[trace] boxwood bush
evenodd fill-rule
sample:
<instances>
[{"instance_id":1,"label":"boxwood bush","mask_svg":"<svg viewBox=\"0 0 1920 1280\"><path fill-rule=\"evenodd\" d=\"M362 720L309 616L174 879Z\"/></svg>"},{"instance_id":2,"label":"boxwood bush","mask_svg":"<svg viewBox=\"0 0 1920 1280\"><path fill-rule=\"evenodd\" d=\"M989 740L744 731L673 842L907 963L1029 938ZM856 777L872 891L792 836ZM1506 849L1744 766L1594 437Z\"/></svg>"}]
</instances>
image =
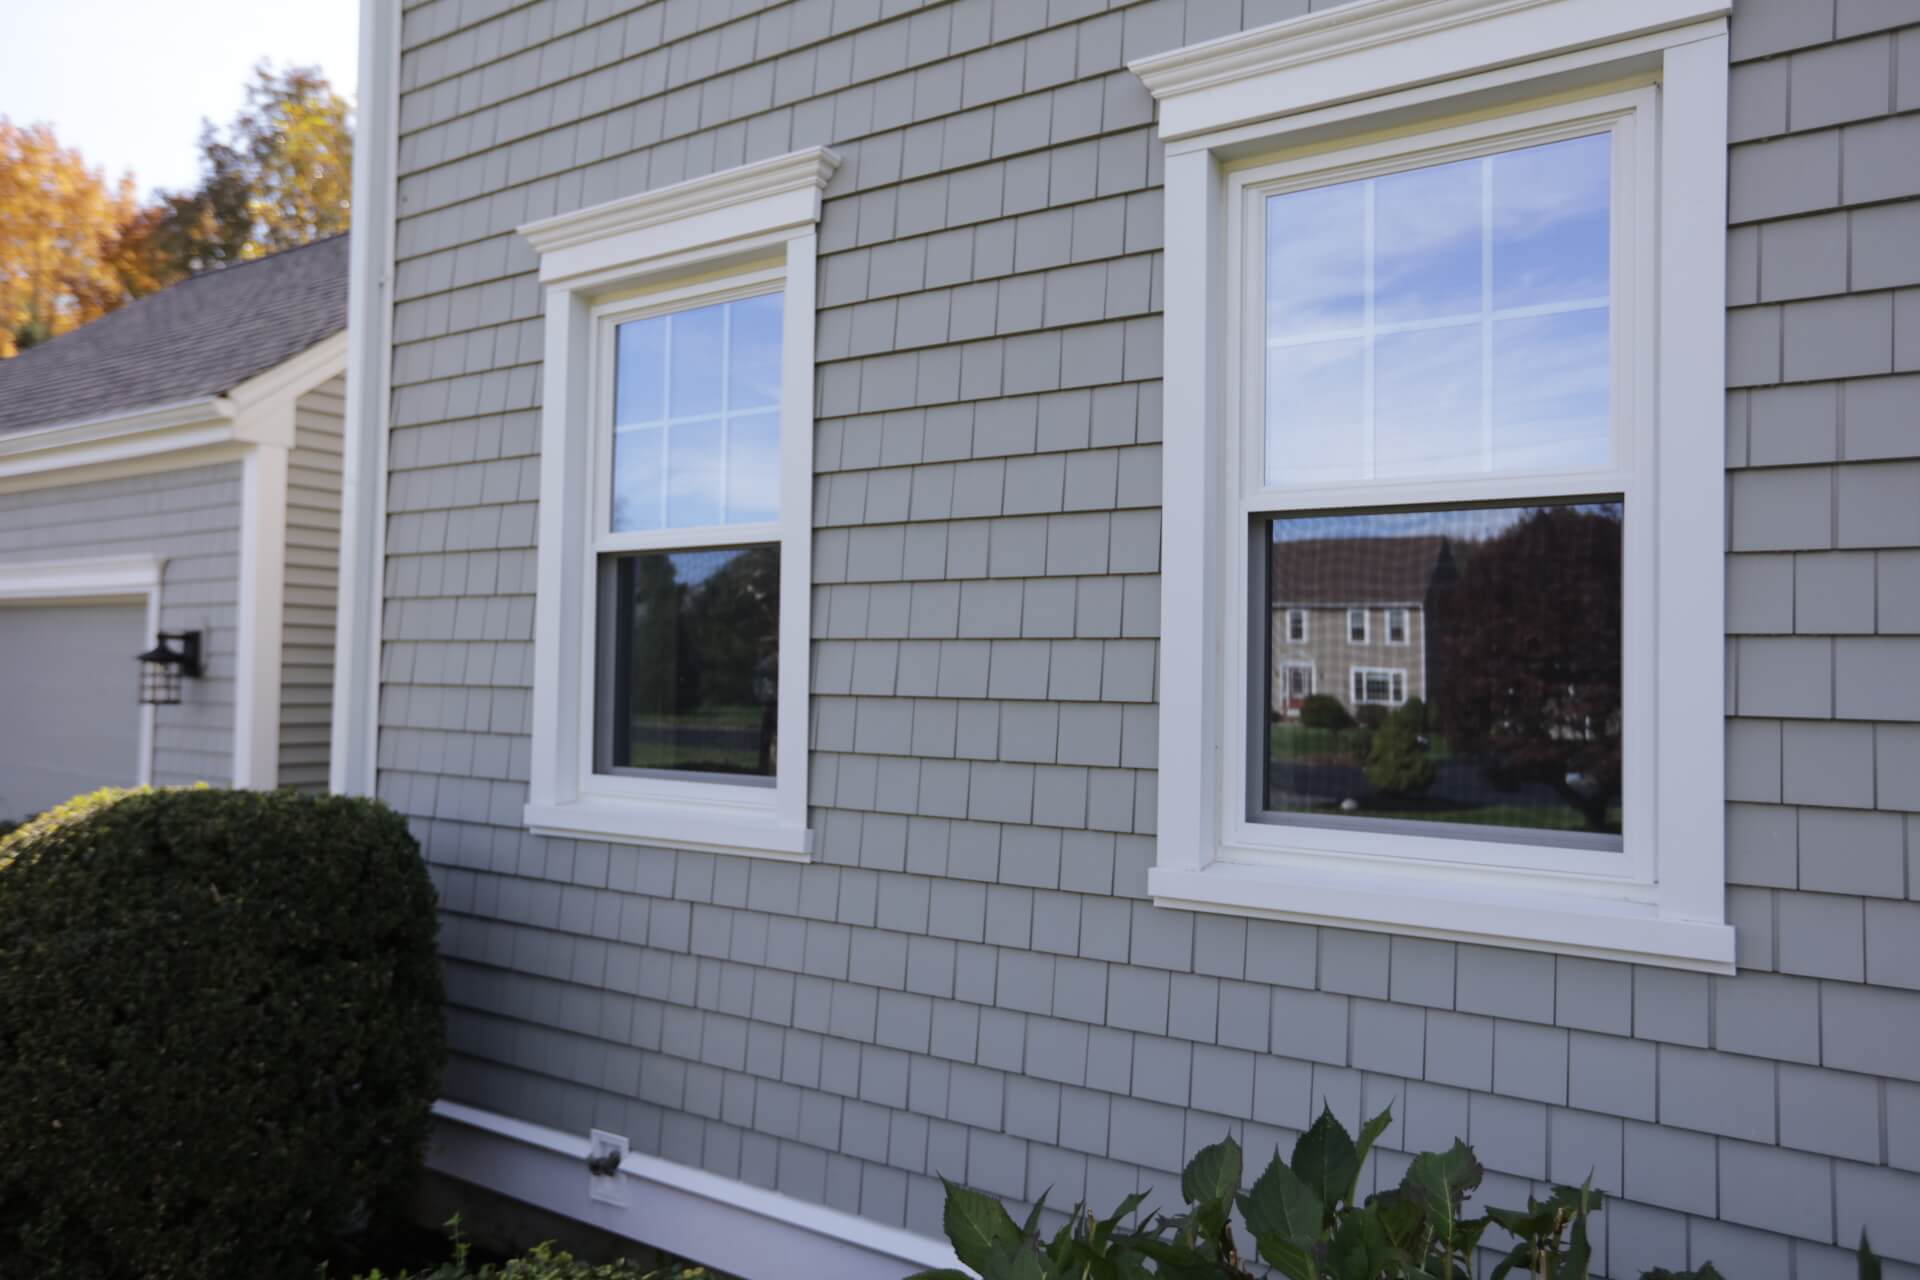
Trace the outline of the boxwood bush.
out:
<instances>
[{"instance_id":1,"label":"boxwood bush","mask_svg":"<svg viewBox=\"0 0 1920 1280\"><path fill-rule=\"evenodd\" d=\"M0 840L0 1274L12 1280L164 1280L306 1274L329 1237L403 1186L418 1168L445 1046L434 895L416 845L400 817L380 804L356 799L198 789L100 792L62 805Z\"/></svg>"}]
</instances>

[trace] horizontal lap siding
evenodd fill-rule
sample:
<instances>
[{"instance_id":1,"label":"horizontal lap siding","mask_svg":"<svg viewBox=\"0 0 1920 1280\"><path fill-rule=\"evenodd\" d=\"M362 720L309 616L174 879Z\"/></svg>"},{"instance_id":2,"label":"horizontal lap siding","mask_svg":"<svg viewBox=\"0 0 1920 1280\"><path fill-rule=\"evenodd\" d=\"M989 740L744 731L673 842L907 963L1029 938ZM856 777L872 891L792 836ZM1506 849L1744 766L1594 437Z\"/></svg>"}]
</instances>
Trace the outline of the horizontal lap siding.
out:
<instances>
[{"instance_id":1,"label":"horizontal lap siding","mask_svg":"<svg viewBox=\"0 0 1920 1280\"><path fill-rule=\"evenodd\" d=\"M139 555L162 556L161 628L201 631L205 677L185 682L181 704L156 708L153 773L155 784L227 783L231 777L240 502L240 463L223 464L0 495L0 563Z\"/></svg>"},{"instance_id":2,"label":"horizontal lap siding","mask_svg":"<svg viewBox=\"0 0 1920 1280\"><path fill-rule=\"evenodd\" d=\"M279 785L314 791L324 790L328 781L334 645L340 542L342 429L344 413L345 377L343 373L301 397L297 403L295 444L289 455L279 758Z\"/></svg>"},{"instance_id":3,"label":"horizontal lap siding","mask_svg":"<svg viewBox=\"0 0 1920 1280\"><path fill-rule=\"evenodd\" d=\"M1909 1204L1920 1183L1920 934L1911 868L1920 744L1913 736L1920 460L1905 372L1920 364L1920 252L1908 235L1920 36L1884 1L1740 0L1735 12L1730 453L1730 869L1742 975L1727 978L1160 910L1145 899L1155 834L1160 451L1161 209L1152 104L1123 60L1302 11L1302 0L992 0L477 4L436 0L406 11L379 787L421 833L444 896L455 1098L573 1131L607 1127L666 1157L937 1235L942 1174L1008 1197L1111 1203L1140 1186L1171 1193L1181 1153L1232 1131L1261 1159L1328 1103L1350 1123L1391 1103L1397 1119L1368 1178L1391 1181L1411 1151L1466 1136L1493 1170L1483 1200L1515 1204L1538 1179L1583 1180L1625 1195L1603 1215L1612 1271L1704 1261L1759 1277L1841 1266L1865 1215L1883 1252L1920 1263ZM810 791L820 859L808 867L532 837L519 824L527 783L541 324L532 253L511 234L518 223L820 142L842 153L820 228ZM1881 100L1866 102L1834 53L1863 41L1886 59Z\"/></svg>"}]
</instances>

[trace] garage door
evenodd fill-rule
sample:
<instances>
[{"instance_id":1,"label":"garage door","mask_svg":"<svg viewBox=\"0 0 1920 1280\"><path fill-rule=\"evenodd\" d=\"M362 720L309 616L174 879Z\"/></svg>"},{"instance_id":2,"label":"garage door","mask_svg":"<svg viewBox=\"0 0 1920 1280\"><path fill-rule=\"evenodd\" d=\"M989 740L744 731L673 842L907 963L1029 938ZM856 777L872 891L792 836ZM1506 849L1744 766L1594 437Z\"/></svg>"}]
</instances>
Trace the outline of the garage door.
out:
<instances>
[{"instance_id":1,"label":"garage door","mask_svg":"<svg viewBox=\"0 0 1920 1280\"><path fill-rule=\"evenodd\" d=\"M0 818L19 819L81 792L109 784L129 785L137 780L140 714L137 703L139 667L133 656L145 649L146 609L144 604L63 604L0 606Z\"/></svg>"}]
</instances>

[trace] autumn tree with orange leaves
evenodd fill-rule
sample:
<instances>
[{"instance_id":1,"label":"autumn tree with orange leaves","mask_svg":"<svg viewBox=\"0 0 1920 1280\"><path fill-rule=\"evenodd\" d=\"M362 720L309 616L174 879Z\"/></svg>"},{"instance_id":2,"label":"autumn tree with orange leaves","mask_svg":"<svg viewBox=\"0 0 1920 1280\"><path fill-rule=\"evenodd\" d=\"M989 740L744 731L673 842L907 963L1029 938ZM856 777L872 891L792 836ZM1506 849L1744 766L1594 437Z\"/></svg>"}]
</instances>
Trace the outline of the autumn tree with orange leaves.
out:
<instances>
[{"instance_id":1,"label":"autumn tree with orange leaves","mask_svg":"<svg viewBox=\"0 0 1920 1280\"><path fill-rule=\"evenodd\" d=\"M189 192L161 192L144 207L135 200L131 174L112 184L73 150L61 148L49 126L16 127L0 117L0 359L190 275L258 257L346 231L351 220L351 107L315 68L294 67L278 73L265 63L256 66L243 107L225 132L203 125L200 182Z\"/></svg>"},{"instance_id":2,"label":"autumn tree with orange leaves","mask_svg":"<svg viewBox=\"0 0 1920 1280\"><path fill-rule=\"evenodd\" d=\"M80 325L116 307L126 299L126 287L118 268L122 231L136 214L131 175L111 184L101 171L89 168L77 151L61 148L48 126L19 127L0 117L0 358Z\"/></svg>"}]
</instances>

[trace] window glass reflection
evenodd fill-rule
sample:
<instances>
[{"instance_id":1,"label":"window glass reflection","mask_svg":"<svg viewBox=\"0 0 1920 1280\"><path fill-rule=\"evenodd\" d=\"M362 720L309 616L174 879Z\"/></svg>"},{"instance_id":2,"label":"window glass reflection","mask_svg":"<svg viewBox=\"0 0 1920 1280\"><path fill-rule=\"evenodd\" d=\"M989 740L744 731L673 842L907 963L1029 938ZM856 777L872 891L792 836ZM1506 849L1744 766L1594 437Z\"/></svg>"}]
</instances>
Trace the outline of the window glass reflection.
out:
<instances>
[{"instance_id":1,"label":"window glass reflection","mask_svg":"<svg viewBox=\"0 0 1920 1280\"><path fill-rule=\"evenodd\" d=\"M1265 474L1268 487L1605 467L1611 458L1611 137L1603 133L1266 198Z\"/></svg>"},{"instance_id":2,"label":"window glass reflection","mask_svg":"<svg viewBox=\"0 0 1920 1280\"><path fill-rule=\"evenodd\" d=\"M599 718L595 767L602 772L657 770L773 778L777 751L779 599L779 546L773 545L602 556L600 568Z\"/></svg>"},{"instance_id":3,"label":"window glass reflection","mask_svg":"<svg viewBox=\"0 0 1920 1280\"><path fill-rule=\"evenodd\" d=\"M772 521L778 518L778 404L780 388L782 295L774 293L619 324L615 344L611 532L626 532Z\"/></svg>"},{"instance_id":4,"label":"window glass reflection","mask_svg":"<svg viewBox=\"0 0 1920 1280\"><path fill-rule=\"evenodd\" d=\"M1277 518L1264 521L1270 563L1264 590L1272 637L1263 719L1260 806L1271 814L1312 814L1316 820L1441 824L1429 834L1470 834L1461 827L1516 828L1581 833L1585 844L1617 849L1621 826L1621 502L1598 501Z\"/></svg>"}]
</instances>

